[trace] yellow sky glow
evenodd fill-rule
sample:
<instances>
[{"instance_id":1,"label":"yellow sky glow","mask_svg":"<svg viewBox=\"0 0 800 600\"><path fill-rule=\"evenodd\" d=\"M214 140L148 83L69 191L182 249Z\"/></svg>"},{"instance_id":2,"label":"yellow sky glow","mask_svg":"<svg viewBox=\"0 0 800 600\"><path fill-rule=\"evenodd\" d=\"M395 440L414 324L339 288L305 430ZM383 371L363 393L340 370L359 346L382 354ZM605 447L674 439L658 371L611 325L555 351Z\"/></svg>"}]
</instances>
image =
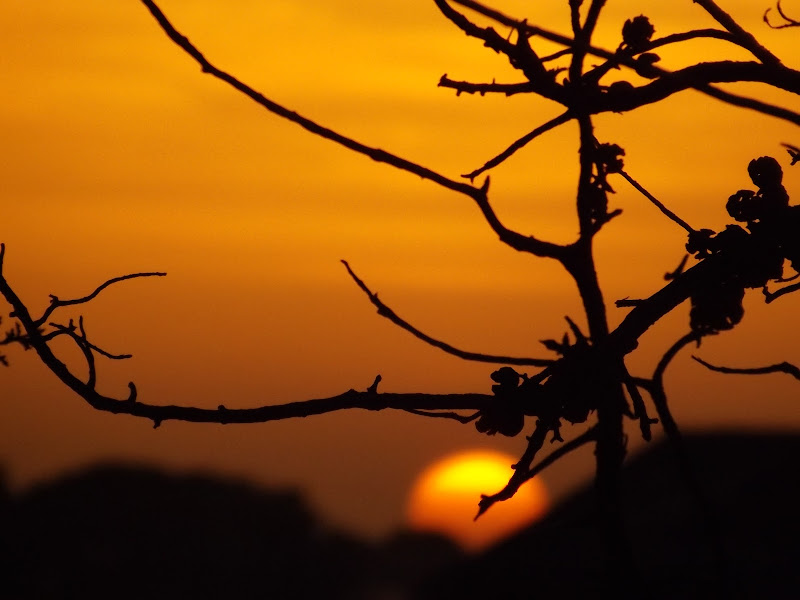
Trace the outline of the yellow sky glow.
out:
<instances>
[{"instance_id":1,"label":"yellow sky glow","mask_svg":"<svg viewBox=\"0 0 800 600\"><path fill-rule=\"evenodd\" d=\"M82 311L95 342L113 352L131 352L133 360L98 366L103 390L122 394L132 379L148 402L242 406L331 395L366 386L381 372L383 391L489 391L491 365L469 364L422 345L378 316L338 262L344 258L398 313L430 334L472 351L547 356L539 340L563 335L566 314L583 323L573 284L554 262L536 260L502 247L469 200L309 135L212 79L165 37L139 2L5 0L0 6L0 128L4 139L0 175L7 278L34 310L44 308L48 294L79 297L112 276L146 270L167 271L165 279L132 282L109 291ZM518 82L519 77L502 58L460 33L428 3L302 0L264 3L165 0L161 7L210 60L280 103L343 133L458 178L560 111L556 105L527 97L459 96L436 85L444 72L454 79ZM398 522L406 488L433 455L484 441L474 429L401 415L350 413L288 423L235 428L169 424L155 433L147 422L96 413L45 373L31 354L13 352L11 369L1 371L0 456L15 486L96 460L122 458L178 468L213 469L273 484L302 486L328 517L372 534ZM597 136L626 148L626 169L693 226L719 228L727 222L723 201L748 183L747 161L764 154L786 158L779 142L800 143L797 128L686 91L657 107L596 118ZM492 173L492 203L505 224L559 242L574 240L577 134L572 124L541 137ZM625 210L596 239L598 268L613 325L624 316L612 300L650 295L682 258L685 233L620 179L610 203ZM715 376L692 362L687 354L676 361L668 382L677 417L689 426L799 426L796 390L778 376L758 380ZM752 291L741 327L703 343L702 357L744 366L800 359L790 327L798 301L787 297L766 308ZM793 67L798 67L797 30L769 31L760 20L767 3L733 0L720 3ZM713 24L691 0L646 4L658 34ZM689 325L682 309L648 334L630 364L647 374L664 348ZM502 10L567 33L566 0L518 1L495 4ZM643 12L630 0L611 1L598 31L598 44L613 49L624 20ZM591 470L588 460L545 475L557 496ZM664 63L675 68L695 59L725 57L716 44L693 46L690 53L664 52ZM789 194L800 192L800 167L785 173ZM518 455L523 440L491 440L500 449ZM786 95L765 94L787 105Z\"/></svg>"}]
</instances>

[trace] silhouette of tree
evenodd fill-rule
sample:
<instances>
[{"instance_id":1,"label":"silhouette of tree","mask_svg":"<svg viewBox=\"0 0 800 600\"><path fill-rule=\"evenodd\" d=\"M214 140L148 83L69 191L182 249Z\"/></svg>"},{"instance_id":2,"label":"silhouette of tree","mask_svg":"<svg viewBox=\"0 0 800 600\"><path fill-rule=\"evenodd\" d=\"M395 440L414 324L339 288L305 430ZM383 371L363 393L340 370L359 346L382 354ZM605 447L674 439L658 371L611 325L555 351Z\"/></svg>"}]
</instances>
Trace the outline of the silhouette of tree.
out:
<instances>
[{"instance_id":1,"label":"silhouette of tree","mask_svg":"<svg viewBox=\"0 0 800 600\"><path fill-rule=\"evenodd\" d=\"M392 153L366 145L285 108L210 62L189 39L176 30L153 0L142 0L165 34L207 72L250 98L263 108L349 150L423 178L474 202L500 241L515 250L559 262L576 283L589 329L585 332L568 316L563 337L543 341L550 358L500 356L463 350L425 334L386 305L344 260L344 269L382 315L423 342L463 359L503 365L492 374L491 393L442 394L378 392L380 374L365 391L350 390L332 397L243 409L221 405L216 409L140 402L133 382L126 397L108 397L97 390L96 356L124 359L91 343L82 319L61 323L52 319L61 307L88 303L110 285L135 278L161 276L165 273L136 273L108 280L82 299L63 300L54 295L42 316L33 316L0 271L0 291L11 306L13 323L0 345L19 344L32 350L62 381L96 409L150 419L157 428L165 420L224 423L256 423L355 408L374 410L392 409L473 424L481 433L515 436L527 430L526 445L505 488L480 499L477 516L514 495L520 486L559 458L585 444L595 445L596 485L603 521L615 563L622 572L630 552L621 529L616 480L626 452L625 419L637 421L643 438L650 441L652 426L658 422L677 445L681 434L670 412L662 378L672 359L686 346L735 327L744 316L742 302L746 289L761 289L767 304L800 288L793 280L800 271L800 207L790 205L779 162L771 157L754 158L747 170L756 190L735 190L725 207L736 223L719 232L692 227L649 192L624 169L624 148L595 136L592 117L605 113L626 113L691 89L726 103L800 125L800 113L754 97L740 95L718 87L721 83L756 82L800 96L800 72L787 67L713 0L693 0L720 25L658 37L648 17L631 15L622 28L618 46L611 51L592 44L594 30L605 5L605 0L565 0L570 15L571 35L561 35L523 19L513 18L474 0L433 0L443 16L464 33L508 60L521 77L518 83L456 81L443 74L438 85L461 94L534 94L562 105L563 113L526 133L480 167L456 180ZM579 130L579 171L575 204L580 233L572 243L557 243L504 226L491 205L489 171L544 133L574 120ZM595 266L593 239L621 210L609 207L609 197L620 179L630 184L688 234L687 254L663 287L646 298L617 300L616 306L632 309L616 328L610 329ZM687 331L667 350L650 376L631 375L624 362L647 330L688 299L692 305ZM750 60L701 61L673 72L659 66L658 49L700 38L721 40L752 55ZM83 354L89 374L83 378L55 356L50 343L63 335L71 339ZM695 359L714 371L754 374L784 372L800 379L800 369L788 363L734 369ZM770 28L793 28L800 24L777 3L778 19L767 9L763 19ZM562 422L591 423L583 433L566 442L560 436ZM540 39L562 46L560 51L544 56L537 47ZM535 463L548 437L561 445ZM800 149L785 143L792 165L799 161ZM483 26L456 7L467 9L493 26ZM514 369L523 366L539 369L531 376ZM658 417L648 414L648 396ZM0 270L6 248L0 246ZM617 76L630 73L632 82ZM601 62L589 65L588 56Z\"/></svg>"}]
</instances>

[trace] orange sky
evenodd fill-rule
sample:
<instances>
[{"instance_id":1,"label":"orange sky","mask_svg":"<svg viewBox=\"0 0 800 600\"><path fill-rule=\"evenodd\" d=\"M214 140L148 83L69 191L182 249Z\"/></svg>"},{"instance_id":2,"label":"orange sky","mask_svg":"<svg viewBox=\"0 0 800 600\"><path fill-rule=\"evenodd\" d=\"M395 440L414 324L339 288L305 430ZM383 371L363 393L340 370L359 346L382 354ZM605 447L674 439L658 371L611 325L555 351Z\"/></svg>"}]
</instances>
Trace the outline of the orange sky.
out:
<instances>
[{"instance_id":1,"label":"orange sky","mask_svg":"<svg viewBox=\"0 0 800 600\"><path fill-rule=\"evenodd\" d=\"M4 140L0 170L7 277L34 310L44 307L49 293L80 297L111 276L143 270L167 270L167 279L137 281L111 289L82 311L92 340L111 351L135 354L129 362L100 365L102 390L121 394L132 379L149 402L242 406L330 395L367 385L381 372L383 391L489 391L491 366L466 363L422 345L378 316L338 263L342 258L401 315L431 334L474 351L547 356L536 340L563 334L563 315L581 316L573 285L554 263L538 261L500 245L469 200L346 151L280 120L207 75L165 37L140 2L4 1L0 7L0 127ZM510 66L442 18L433 3L295 1L234 3L172 0L161 8L213 61L278 102L370 145L382 147L453 177L476 167L524 133L558 113L558 106L527 97L459 97L435 85L444 72L456 79L518 81ZM233 427L169 424L154 432L148 422L95 412L62 386L30 354L14 351L11 369L0 372L0 457L14 486L91 462L122 458L233 473L269 484L301 485L310 492L313 504L338 523L375 533L395 526L414 475L440 454L463 447L488 446L519 454L525 440L487 439L471 428L396 414L342 413L297 422ZM598 136L626 147L626 169L696 228L723 226L727 195L748 185L746 162L765 153L785 159L779 142L800 143L795 127L687 92L659 106L596 119ZM576 130L570 125L543 137L492 173L493 206L508 225L560 242L575 236ZM712 375L690 361L686 351L668 374L674 412L686 427L728 426L791 427L799 426L798 387L779 375L758 379ZM626 211L597 237L598 272L610 306L616 298L646 296L681 259L685 234L620 180L611 204ZM735 331L705 342L701 354L711 362L750 365L800 359L791 326L799 301L791 296L766 307L751 292L745 320ZM797 30L769 31L760 20L767 1L720 1L791 66L798 67ZM658 34L714 24L689 0L646 6ZM649 370L660 351L689 326L685 307L648 335L630 365ZM566 1L551 0L526 13L529 2L504 2L496 7L566 34ZM598 30L598 43L613 49L623 20L641 13L633 1L611 1ZM544 474L557 496L576 483L589 469L589 451ZM721 44L661 55L666 66L726 56ZM800 189L800 167L785 177L790 194ZM626 314L610 307L612 322ZM791 107L797 100L772 95Z\"/></svg>"}]
</instances>

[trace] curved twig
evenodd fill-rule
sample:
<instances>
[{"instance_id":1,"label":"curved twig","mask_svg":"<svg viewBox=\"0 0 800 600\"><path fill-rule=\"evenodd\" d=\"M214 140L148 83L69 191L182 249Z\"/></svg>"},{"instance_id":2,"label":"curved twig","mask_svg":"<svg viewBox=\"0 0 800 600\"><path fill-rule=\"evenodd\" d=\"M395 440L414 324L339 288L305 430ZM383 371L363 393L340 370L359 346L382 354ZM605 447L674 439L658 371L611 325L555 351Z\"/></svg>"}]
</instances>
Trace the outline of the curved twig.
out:
<instances>
[{"instance_id":1,"label":"curved twig","mask_svg":"<svg viewBox=\"0 0 800 600\"><path fill-rule=\"evenodd\" d=\"M693 355L694 360L710 370L726 374L733 374L756 375L776 373L787 373L796 379L800 380L800 368L788 362L784 362L772 365L762 367L746 368L734 368L714 365L698 357Z\"/></svg>"},{"instance_id":2,"label":"curved twig","mask_svg":"<svg viewBox=\"0 0 800 600\"><path fill-rule=\"evenodd\" d=\"M491 496L483 495L479 504L479 512L476 519L490 508L495 502L506 500L512 497L523 484L533 478L565 455L588 443L597 439L597 425L594 425L582 434L571 440L564 443L534 466L523 470L519 475L515 474L503 490ZM534 451L526 464L530 465L535 455ZM527 448L531 451L531 439ZM538 443L538 437L533 443Z\"/></svg>"},{"instance_id":3,"label":"curved twig","mask_svg":"<svg viewBox=\"0 0 800 600\"><path fill-rule=\"evenodd\" d=\"M781 29L795 27L800 27L800 21L789 17L783 10L781 4L780 0L778 0L776 4L777 11L784 20L784 24L774 25L769 19L769 14L772 9L768 8L763 15L763 20L771 29Z\"/></svg>"},{"instance_id":4,"label":"curved twig","mask_svg":"<svg viewBox=\"0 0 800 600\"><path fill-rule=\"evenodd\" d=\"M460 358L467 360L500 364L507 364L533 366L548 366L553 364L554 360L492 355L461 350L439 340L433 338L422 332L400 317L379 299L377 294L371 291L363 281L353 271L347 261L341 260L350 276L362 291L366 294L370 301L378 310L378 314L386 318L415 337L430 345Z\"/></svg>"},{"instance_id":5,"label":"curved twig","mask_svg":"<svg viewBox=\"0 0 800 600\"><path fill-rule=\"evenodd\" d=\"M780 297L787 294L800 290L800 283L796 283L791 285L788 285L773 292L769 291L765 285L762 291L765 297L765 303L771 303Z\"/></svg>"},{"instance_id":6,"label":"curved twig","mask_svg":"<svg viewBox=\"0 0 800 600\"><path fill-rule=\"evenodd\" d=\"M44 324L49 316L57 309L61 307L80 304L88 302L95 298L101 292L109 286L119 282L142 277L166 276L167 274L163 272L144 272L140 273L135 273L113 278L106 281L100 285L91 293L81 298L70 300L62 300L54 295L50 295L50 304L45 311L42 316L33 322L38 326Z\"/></svg>"},{"instance_id":7,"label":"curved twig","mask_svg":"<svg viewBox=\"0 0 800 600\"><path fill-rule=\"evenodd\" d=\"M528 444L525 451L520 459L513 467L514 473L501 491L491 495L482 495L478 505L478 511L475 517L475 521L497 502L509 499L514 495L522 484L529 479L528 474L530 466L536 455L543 445L548 432L551 428L550 424L537 420L533 433L527 438Z\"/></svg>"},{"instance_id":8,"label":"curved twig","mask_svg":"<svg viewBox=\"0 0 800 600\"><path fill-rule=\"evenodd\" d=\"M757 41L754 36L739 25L728 13L723 10L712 0L692 0L697 4L701 6L707 12L739 41L741 45L749 51L764 64L781 65L781 60L759 43Z\"/></svg>"},{"instance_id":9,"label":"curved twig","mask_svg":"<svg viewBox=\"0 0 800 600\"><path fill-rule=\"evenodd\" d=\"M42 336L43 341L47 342L60 335L66 335L70 337L80 345L84 345L93 351L107 358L114 360L124 360L132 357L132 354L113 354L88 341L83 328L83 317L79 317L80 321L81 335L78 335L72 322L67 326L58 323L50 322L49 325L55 329L51 332Z\"/></svg>"},{"instance_id":10,"label":"curved twig","mask_svg":"<svg viewBox=\"0 0 800 600\"><path fill-rule=\"evenodd\" d=\"M663 428L668 437L677 443L681 440L681 434L669 408L663 381L664 373L671 362L680 351L687 345L693 343L699 344L703 335L697 332L690 332L682 337L672 345L662 357L655 370L648 389L652 399Z\"/></svg>"}]
</instances>

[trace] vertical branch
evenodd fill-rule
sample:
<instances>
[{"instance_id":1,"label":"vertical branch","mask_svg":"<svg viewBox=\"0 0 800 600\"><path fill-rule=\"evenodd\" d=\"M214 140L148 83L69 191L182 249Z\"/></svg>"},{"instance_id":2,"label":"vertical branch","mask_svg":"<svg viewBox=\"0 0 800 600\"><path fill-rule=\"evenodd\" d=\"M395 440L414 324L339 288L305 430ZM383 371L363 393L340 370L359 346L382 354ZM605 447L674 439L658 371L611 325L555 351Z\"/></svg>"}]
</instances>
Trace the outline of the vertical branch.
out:
<instances>
[{"instance_id":1,"label":"vertical branch","mask_svg":"<svg viewBox=\"0 0 800 600\"><path fill-rule=\"evenodd\" d=\"M624 581L625 572L632 563L632 550L625 532L619 500L618 481L626 451L626 440L623 427L623 411L626 405L623 387L616 368L612 368L614 357L609 356L601 368L603 375L595 392L597 405L596 472L595 483L603 530L610 552L608 564L610 578L617 583ZM570 247L571 252L563 264L576 281L586 315L593 344L601 343L609 334L605 304L598 280L593 255L593 237L596 230L592 221L593 210L598 200L597 193L606 193L595 188L593 177L596 144L592 122L587 109L577 116L580 135L580 170L577 194L577 206L580 234L578 241ZM590 34L598 16L592 10L599 11L603 1L593 2L584 30Z\"/></svg>"}]
</instances>

